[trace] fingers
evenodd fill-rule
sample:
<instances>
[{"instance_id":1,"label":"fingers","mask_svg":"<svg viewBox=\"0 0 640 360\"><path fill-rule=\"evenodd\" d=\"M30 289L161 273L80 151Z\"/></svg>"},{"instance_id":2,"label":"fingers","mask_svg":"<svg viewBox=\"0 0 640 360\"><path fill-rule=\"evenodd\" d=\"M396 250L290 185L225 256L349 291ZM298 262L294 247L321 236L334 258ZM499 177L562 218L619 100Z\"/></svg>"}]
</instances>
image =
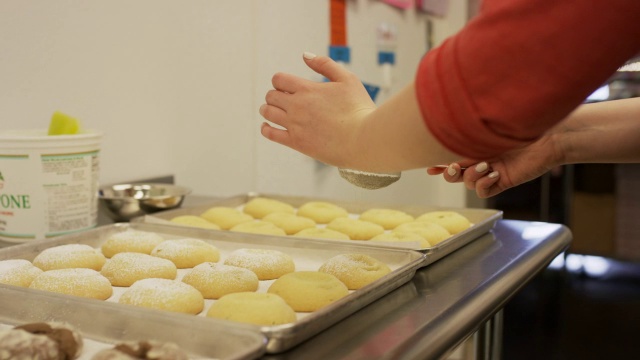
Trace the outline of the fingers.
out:
<instances>
[{"instance_id":1,"label":"fingers","mask_svg":"<svg viewBox=\"0 0 640 360\"><path fill-rule=\"evenodd\" d=\"M462 177L466 188L470 190L474 190L476 181L477 181L484 176L489 172L489 166L487 162L481 162L471 167L465 171Z\"/></svg>"},{"instance_id":2,"label":"fingers","mask_svg":"<svg viewBox=\"0 0 640 360\"><path fill-rule=\"evenodd\" d=\"M268 123L264 122L261 126L261 134L266 138L270 140L285 146L290 146L290 139L288 131L270 126Z\"/></svg>"},{"instance_id":3,"label":"fingers","mask_svg":"<svg viewBox=\"0 0 640 360\"><path fill-rule=\"evenodd\" d=\"M498 171L494 171L481 178L475 183L475 187L476 193L479 198L487 198L496 195L502 191L498 185L500 174Z\"/></svg>"},{"instance_id":4,"label":"fingers","mask_svg":"<svg viewBox=\"0 0 640 360\"><path fill-rule=\"evenodd\" d=\"M273 75L272 80L272 84L275 89L287 93L292 94L296 92L300 86L300 84L309 81L294 75L279 72Z\"/></svg>"},{"instance_id":5,"label":"fingers","mask_svg":"<svg viewBox=\"0 0 640 360\"><path fill-rule=\"evenodd\" d=\"M345 68L328 57L324 56L318 56L312 53L305 52L303 55L303 59L308 66L317 73L326 77L331 81L346 81L352 77L352 73Z\"/></svg>"}]
</instances>

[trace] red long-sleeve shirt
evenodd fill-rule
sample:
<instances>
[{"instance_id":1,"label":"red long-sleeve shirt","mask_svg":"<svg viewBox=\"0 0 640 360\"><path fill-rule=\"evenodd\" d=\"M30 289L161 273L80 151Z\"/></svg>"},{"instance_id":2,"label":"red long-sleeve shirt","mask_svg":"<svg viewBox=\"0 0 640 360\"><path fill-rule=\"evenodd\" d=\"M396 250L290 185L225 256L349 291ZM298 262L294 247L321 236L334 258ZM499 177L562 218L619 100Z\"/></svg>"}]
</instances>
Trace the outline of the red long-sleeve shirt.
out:
<instances>
[{"instance_id":1,"label":"red long-sleeve shirt","mask_svg":"<svg viewBox=\"0 0 640 360\"><path fill-rule=\"evenodd\" d=\"M580 105L593 91L599 87L625 62L640 52L640 0L542 0L485 0L479 13L464 29L427 53L421 61L416 77L416 92L423 117L428 128L442 144L457 154L474 159L487 159L534 140Z\"/></svg>"}]
</instances>

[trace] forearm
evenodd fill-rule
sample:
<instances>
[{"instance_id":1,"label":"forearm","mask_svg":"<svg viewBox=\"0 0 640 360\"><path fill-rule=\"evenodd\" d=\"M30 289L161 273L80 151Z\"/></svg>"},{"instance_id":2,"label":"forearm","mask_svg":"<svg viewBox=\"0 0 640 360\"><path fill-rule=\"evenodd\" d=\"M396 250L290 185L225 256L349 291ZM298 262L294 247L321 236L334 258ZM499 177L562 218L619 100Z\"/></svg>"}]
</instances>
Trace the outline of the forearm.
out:
<instances>
[{"instance_id":1,"label":"forearm","mask_svg":"<svg viewBox=\"0 0 640 360\"><path fill-rule=\"evenodd\" d=\"M359 148L369 147L369 150L357 161L367 166L363 170L379 172L389 172L420 168L447 163L460 157L445 148L433 136L425 125L419 109L413 83L406 87L371 113L363 123L362 131L356 140Z\"/></svg>"},{"instance_id":2,"label":"forearm","mask_svg":"<svg viewBox=\"0 0 640 360\"><path fill-rule=\"evenodd\" d=\"M551 134L561 151L562 155L561 162L565 164L580 163L625 163L640 162L640 98L623 99L582 105L555 128Z\"/></svg>"}]
</instances>

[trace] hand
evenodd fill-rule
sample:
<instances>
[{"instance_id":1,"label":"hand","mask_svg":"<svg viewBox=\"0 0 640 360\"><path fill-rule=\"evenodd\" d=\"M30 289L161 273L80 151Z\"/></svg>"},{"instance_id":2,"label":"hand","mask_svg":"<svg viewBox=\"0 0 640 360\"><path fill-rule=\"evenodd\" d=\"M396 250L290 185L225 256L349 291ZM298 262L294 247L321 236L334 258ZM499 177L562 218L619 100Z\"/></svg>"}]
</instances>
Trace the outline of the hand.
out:
<instances>
[{"instance_id":1,"label":"hand","mask_svg":"<svg viewBox=\"0 0 640 360\"><path fill-rule=\"evenodd\" d=\"M452 183L459 182L464 182L466 189L475 190L478 198L486 198L494 196L508 189L534 179L546 173L559 164L560 153L554 143L552 134L547 134L538 140L524 147L507 152L497 158L482 162L466 159L450 164L446 169L440 168L428 168L427 172L431 175L443 174L445 180Z\"/></svg>"},{"instance_id":2,"label":"hand","mask_svg":"<svg viewBox=\"0 0 640 360\"><path fill-rule=\"evenodd\" d=\"M266 122L262 123L261 134L268 139L291 148L330 165L341 166L357 153L357 136L364 118L377 108L357 76L327 57L305 53L303 59L312 70L328 78L331 82L317 82L301 78L290 74L280 73L275 74L272 79L273 90L269 90L265 97L266 103L260 107L260 113L266 120L281 127L275 127Z\"/></svg>"}]
</instances>

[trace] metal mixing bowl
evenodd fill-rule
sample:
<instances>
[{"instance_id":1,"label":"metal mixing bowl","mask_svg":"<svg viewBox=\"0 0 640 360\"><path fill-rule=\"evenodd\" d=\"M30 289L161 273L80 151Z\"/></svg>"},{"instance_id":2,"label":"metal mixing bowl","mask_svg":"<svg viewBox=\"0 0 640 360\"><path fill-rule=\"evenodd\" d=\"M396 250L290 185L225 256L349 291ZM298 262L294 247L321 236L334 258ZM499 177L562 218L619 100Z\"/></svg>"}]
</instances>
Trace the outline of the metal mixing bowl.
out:
<instances>
[{"instance_id":1,"label":"metal mixing bowl","mask_svg":"<svg viewBox=\"0 0 640 360\"><path fill-rule=\"evenodd\" d=\"M100 188L98 195L100 201L110 218L116 221L128 221L136 217L154 213L159 211L177 208L181 205L186 195L191 194L191 189L186 187L169 184L157 183L133 183L129 184L121 184L105 186Z\"/></svg>"}]
</instances>

